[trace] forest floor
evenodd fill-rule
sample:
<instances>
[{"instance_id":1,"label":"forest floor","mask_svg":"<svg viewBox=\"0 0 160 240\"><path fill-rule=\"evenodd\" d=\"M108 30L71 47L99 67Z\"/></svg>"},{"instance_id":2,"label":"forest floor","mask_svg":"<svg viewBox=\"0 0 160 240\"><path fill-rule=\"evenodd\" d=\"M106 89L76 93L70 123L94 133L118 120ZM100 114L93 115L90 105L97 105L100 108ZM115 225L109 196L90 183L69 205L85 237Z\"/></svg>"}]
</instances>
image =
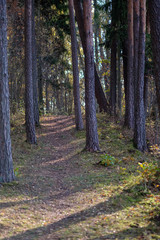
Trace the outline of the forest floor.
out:
<instances>
[{"instance_id":1,"label":"forest floor","mask_svg":"<svg viewBox=\"0 0 160 240\"><path fill-rule=\"evenodd\" d=\"M41 121L41 125L37 130L37 135L38 145L32 146L25 142L25 131L23 121L21 117L12 119L12 142L14 166L17 179L14 183L0 185L0 240L59 240L63 239L70 240L85 240L92 239L96 240L105 239L143 239L147 240L154 239L160 239L160 186L157 175L159 156L159 149L156 145L151 153L141 153L134 148L131 139L132 133L105 115L102 114L98 116L98 131L102 153L90 153L83 151L85 144L85 131L77 132L75 131L73 118L66 116L52 116L42 117ZM104 162L106 166L100 165Z\"/></svg>"}]
</instances>

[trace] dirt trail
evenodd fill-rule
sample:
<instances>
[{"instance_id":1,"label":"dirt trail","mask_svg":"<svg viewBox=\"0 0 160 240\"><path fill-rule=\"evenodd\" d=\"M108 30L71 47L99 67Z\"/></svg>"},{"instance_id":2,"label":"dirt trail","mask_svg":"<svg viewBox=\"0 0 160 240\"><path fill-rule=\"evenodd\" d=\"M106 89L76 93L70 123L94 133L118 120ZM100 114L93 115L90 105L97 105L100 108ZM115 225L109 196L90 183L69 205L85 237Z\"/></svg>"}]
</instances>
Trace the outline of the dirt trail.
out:
<instances>
[{"instance_id":1,"label":"dirt trail","mask_svg":"<svg viewBox=\"0 0 160 240\"><path fill-rule=\"evenodd\" d=\"M13 136L13 154L20 173L17 183L6 185L0 188L0 240L76 240L127 239L150 239L144 237L153 232L149 231L152 227L146 217L144 209L144 204L146 203L145 196L140 194L138 198L136 190L134 191L132 184L126 185L127 175L122 175L118 166L107 168L95 165L99 160L99 154L93 154L82 151L85 145L84 132L75 137L75 130L73 118L66 116L52 117L42 117L41 127L37 131L38 146L33 146L29 145L25 142L24 129L18 134ZM126 146L126 140L122 141L118 137L120 132L115 133L115 126L106 126L106 121L101 135L104 139L104 129L106 135L113 134L104 141L104 146L113 151L109 154L120 155L119 147L124 150ZM131 168L124 161L123 167ZM134 187L139 189L139 185L136 182ZM142 207L138 204L142 201ZM151 205L145 205L147 209Z\"/></svg>"},{"instance_id":2,"label":"dirt trail","mask_svg":"<svg viewBox=\"0 0 160 240\"><path fill-rule=\"evenodd\" d=\"M78 152L81 152L84 146L84 140L79 140L74 137L74 122L72 117L64 116L58 116L56 117L44 117L41 123L41 127L37 138L40 145L40 150L27 164L24 168L24 173L22 181L24 183L20 187L20 191L25 197L14 206L18 206L16 214L26 214L26 217L31 211L30 217L31 219L30 226L27 221L28 227L21 232L21 226L18 235L15 228L15 233L9 238L4 238L2 239L30 240L35 239L42 240L51 239L49 240L64 239L89 239L88 237L83 238L79 232L77 237L68 237L61 233L61 229L67 230L69 226L80 222L86 219L88 214L89 218L92 214L84 210L90 207L93 205L92 198L96 193L92 192L92 194L88 195L88 188L91 188L83 180L83 174L88 174L81 162ZM96 209L92 209L93 215Z\"/></svg>"}]
</instances>

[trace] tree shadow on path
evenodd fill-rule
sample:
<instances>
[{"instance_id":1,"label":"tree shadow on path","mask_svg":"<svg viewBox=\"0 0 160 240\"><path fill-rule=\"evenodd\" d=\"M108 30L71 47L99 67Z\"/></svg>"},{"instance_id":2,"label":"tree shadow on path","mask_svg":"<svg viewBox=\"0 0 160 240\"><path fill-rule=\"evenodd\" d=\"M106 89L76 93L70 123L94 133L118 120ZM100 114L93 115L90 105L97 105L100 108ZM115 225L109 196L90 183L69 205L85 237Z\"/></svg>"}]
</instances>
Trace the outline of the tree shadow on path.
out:
<instances>
[{"instance_id":1,"label":"tree shadow on path","mask_svg":"<svg viewBox=\"0 0 160 240\"><path fill-rule=\"evenodd\" d=\"M85 221L86 221L91 218L93 218L102 214L111 214L124 209L125 208L129 207L134 206L133 202L128 202L124 207L125 200L126 194L126 190L130 192L130 189L127 189L121 193L102 202L87 209L86 209L74 214L72 214L58 221L43 227L39 227L34 229L28 230L24 232L8 238L4 238L1 240L29 240L36 239L41 236L41 237L44 236L44 239L47 239L46 235L51 234L53 238L49 238L55 240L56 238L56 233L57 231L62 229L67 228L72 225ZM107 235L101 238L101 237L96 239L124 239L122 238L118 238L122 235L121 234L125 235L129 237L132 234L139 236L138 235L143 232L143 228L137 228L136 230L131 228L132 229L128 229L123 232ZM121 199L119 198L124 199L123 202L122 202L118 204L118 200ZM143 197L142 195L139 199L140 202ZM22 204L19 202L17 202L17 204Z\"/></svg>"}]
</instances>

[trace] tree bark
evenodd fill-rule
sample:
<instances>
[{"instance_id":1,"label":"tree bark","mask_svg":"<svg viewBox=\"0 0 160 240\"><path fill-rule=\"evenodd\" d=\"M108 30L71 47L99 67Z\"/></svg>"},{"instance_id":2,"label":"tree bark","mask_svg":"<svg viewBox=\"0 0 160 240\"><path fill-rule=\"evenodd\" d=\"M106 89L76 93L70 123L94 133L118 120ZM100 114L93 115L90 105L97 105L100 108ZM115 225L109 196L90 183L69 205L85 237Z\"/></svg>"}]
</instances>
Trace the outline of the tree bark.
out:
<instances>
[{"instance_id":1,"label":"tree bark","mask_svg":"<svg viewBox=\"0 0 160 240\"><path fill-rule=\"evenodd\" d=\"M13 181L15 177L14 175L13 168L12 153L11 148L10 127L10 117L9 96L8 75L8 68L7 47L7 21L6 4L6 0L1 0L0 7L0 182L9 182Z\"/></svg>"},{"instance_id":2,"label":"tree bark","mask_svg":"<svg viewBox=\"0 0 160 240\"><path fill-rule=\"evenodd\" d=\"M128 44L128 40L124 40L122 45L123 57L123 71L124 85L125 99L125 103L126 103L128 98L127 97L127 78L128 80L127 75L127 71L128 67L127 69L128 61L127 56ZM126 124L127 120L127 112L125 108L125 121L124 121Z\"/></svg>"},{"instance_id":3,"label":"tree bark","mask_svg":"<svg viewBox=\"0 0 160 240\"><path fill-rule=\"evenodd\" d=\"M84 20L84 27L86 39L85 56L85 96L86 124L86 150L91 151L98 151L99 149L99 143L97 129L96 109L95 104L95 78L94 74L95 74L94 68L95 70L94 63L94 54L93 39L92 18L92 1L90 0L86 0L83 2Z\"/></svg>"},{"instance_id":4,"label":"tree bark","mask_svg":"<svg viewBox=\"0 0 160 240\"><path fill-rule=\"evenodd\" d=\"M49 99L48 92L49 82L46 78L45 90L46 98L46 113L49 113Z\"/></svg>"},{"instance_id":5,"label":"tree bark","mask_svg":"<svg viewBox=\"0 0 160 240\"><path fill-rule=\"evenodd\" d=\"M118 88L118 92L117 96L118 100L117 103L118 101L118 113L121 118L121 104L122 94L122 90L121 75L121 53L120 44L120 40L118 43L118 50L117 65L117 70L118 68L117 73L117 82L118 82L117 84Z\"/></svg>"},{"instance_id":6,"label":"tree bark","mask_svg":"<svg viewBox=\"0 0 160 240\"><path fill-rule=\"evenodd\" d=\"M38 126L39 126L39 113L38 96L38 81L37 64L37 56L36 45L35 28L35 19L34 4L34 0L32 0L32 9L33 7L32 16L32 46L33 44L32 52L32 66L33 82L33 94L34 110L34 117L35 125Z\"/></svg>"},{"instance_id":7,"label":"tree bark","mask_svg":"<svg viewBox=\"0 0 160 240\"><path fill-rule=\"evenodd\" d=\"M25 3L25 110L26 128L27 142L31 144L35 144L36 142L35 126L34 119L34 114L33 95L33 84L32 65L32 18L32 0L26 0Z\"/></svg>"},{"instance_id":8,"label":"tree bark","mask_svg":"<svg viewBox=\"0 0 160 240\"><path fill-rule=\"evenodd\" d=\"M138 56L139 57L135 56L136 58L134 59L138 59L138 69L137 80L135 82L136 95L135 100L135 120L134 139L134 143L137 149L141 151L145 151L146 149L146 141L145 122L145 118L144 99L144 79L145 59L145 39L146 19L146 0L140 0L140 16L139 31L139 41ZM137 8L137 13L135 7L135 12L138 17L138 5Z\"/></svg>"},{"instance_id":9,"label":"tree bark","mask_svg":"<svg viewBox=\"0 0 160 240\"><path fill-rule=\"evenodd\" d=\"M69 8L70 20L71 38L72 57L73 75L73 87L74 101L75 119L76 129L78 130L82 130L83 128L83 123L81 111L80 95L79 80L79 73L78 64L78 60L77 47L78 49L76 35L75 24L74 9L73 0L69 0Z\"/></svg>"},{"instance_id":10,"label":"tree bark","mask_svg":"<svg viewBox=\"0 0 160 240\"><path fill-rule=\"evenodd\" d=\"M98 66L99 59L98 54L98 32L99 26L98 21L99 21L98 17L97 4L97 0L94 0L94 32L95 46L95 53L96 65Z\"/></svg>"},{"instance_id":11,"label":"tree bark","mask_svg":"<svg viewBox=\"0 0 160 240\"><path fill-rule=\"evenodd\" d=\"M128 52L127 57L128 55L127 72L127 87L126 92L127 90L126 98L127 96L126 102L125 121L125 125L129 128L133 129L134 127L134 86L133 67L133 47L134 43L133 32L133 2L132 0L128 0Z\"/></svg>"},{"instance_id":12,"label":"tree bark","mask_svg":"<svg viewBox=\"0 0 160 240\"><path fill-rule=\"evenodd\" d=\"M101 113L102 111L107 112L109 108L109 104L108 104L106 99L105 96L104 92L101 85L98 74L96 69L96 65L94 63L95 79L95 94ZM84 28L84 24L83 11L81 3L82 2L78 0L74 0L74 4L76 16L77 21L80 35L81 40L84 53L85 55L86 47L86 43L85 39L86 39Z\"/></svg>"},{"instance_id":13,"label":"tree bark","mask_svg":"<svg viewBox=\"0 0 160 240\"><path fill-rule=\"evenodd\" d=\"M159 114L160 116L160 16L160 2L157 0L149 0L149 6L150 20L150 24L151 36L152 48L154 61L155 79L156 87L156 91L158 106Z\"/></svg>"},{"instance_id":14,"label":"tree bark","mask_svg":"<svg viewBox=\"0 0 160 240\"><path fill-rule=\"evenodd\" d=\"M110 103L111 109L110 111L111 115L116 115L116 100L117 76L117 60L116 56L117 52L117 38L115 30L116 26L115 19L116 9L116 5L117 5L115 0L112 0L112 22L113 34L111 42L111 66L110 83Z\"/></svg>"},{"instance_id":15,"label":"tree bark","mask_svg":"<svg viewBox=\"0 0 160 240\"><path fill-rule=\"evenodd\" d=\"M116 92L117 76L117 71L116 67L117 59L116 61L117 45L116 36L114 36L112 40L111 49L111 68L110 85L110 99L111 111L111 115L116 115Z\"/></svg>"},{"instance_id":16,"label":"tree bark","mask_svg":"<svg viewBox=\"0 0 160 240\"><path fill-rule=\"evenodd\" d=\"M37 50L38 58L37 56L38 62L38 93L39 109L41 114L44 114L44 109L43 92L43 83L42 66L41 49L41 40L39 37L37 44ZM41 11L40 8L41 8L40 1L38 1L38 29L39 33L41 30L41 26L40 11Z\"/></svg>"}]
</instances>

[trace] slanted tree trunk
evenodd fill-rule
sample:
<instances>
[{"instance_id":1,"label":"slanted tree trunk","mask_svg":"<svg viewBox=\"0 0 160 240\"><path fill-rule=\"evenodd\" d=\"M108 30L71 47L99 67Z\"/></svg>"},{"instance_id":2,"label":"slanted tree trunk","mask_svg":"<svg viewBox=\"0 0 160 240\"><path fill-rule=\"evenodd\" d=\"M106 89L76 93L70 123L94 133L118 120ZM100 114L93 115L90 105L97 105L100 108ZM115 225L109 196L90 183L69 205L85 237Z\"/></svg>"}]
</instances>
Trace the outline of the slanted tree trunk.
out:
<instances>
[{"instance_id":1,"label":"slanted tree trunk","mask_svg":"<svg viewBox=\"0 0 160 240\"><path fill-rule=\"evenodd\" d=\"M150 19L150 23L151 37L152 47L154 62L155 78L156 88L157 100L158 104L159 114L160 116L160 1L158 0L149 0L149 5Z\"/></svg>"},{"instance_id":2,"label":"slanted tree trunk","mask_svg":"<svg viewBox=\"0 0 160 240\"><path fill-rule=\"evenodd\" d=\"M134 86L133 67L133 47L134 43L133 32L133 0L128 0L128 55L127 72L127 87L126 91L127 91L126 95L127 99L126 98L125 121L125 125L129 128L133 129L134 127Z\"/></svg>"},{"instance_id":3,"label":"slanted tree trunk","mask_svg":"<svg viewBox=\"0 0 160 240\"><path fill-rule=\"evenodd\" d=\"M34 113L33 94L33 84L32 65L32 18L32 0L26 0L25 3L25 110L26 128L27 142L31 144L35 144L36 142L35 126L34 119Z\"/></svg>"},{"instance_id":4,"label":"slanted tree trunk","mask_svg":"<svg viewBox=\"0 0 160 240\"><path fill-rule=\"evenodd\" d=\"M85 61L85 100L86 120L86 150L91 151L98 151L99 149L99 143L97 129L96 109L95 102L95 78L94 73L95 75L94 68L94 54L93 39L92 18L92 1L90 0L85 0L84 2L83 0L84 21L84 27L86 39Z\"/></svg>"},{"instance_id":5,"label":"slanted tree trunk","mask_svg":"<svg viewBox=\"0 0 160 240\"><path fill-rule=\"evenodd\" d=\"M137 79L135 82L136 95L135 100L135 119L134 138L134 143L137 149L141 151L145 151L146 149L146 141L145 122L145 118L144 99L144 78L145 58L145 39L146 19L146 0L140 0L140 23L135 25L138 26L139 24L139 39L138 58L136 55L136 59L138 59L138 70ZM135 6L135 13L137 16L137 19L139 14L138 11L138 5L137 8Z\"/></svg>"},{"instance_id":6,"label":"slanted tree trunk","mask_svg":"<svg viewBox=\"0 0 160 240\"><path fill-rule=\"evenodd\" d=\"M35 29L35 21L34 4L34 0L32 0L32 9L33 7L32 16L32 46L33 44L32 52L32 66L33 82L33 95L34 111L34 117L35 125L38 126L39 126L39 113L38 96L38 81L37 64L37 55L36 46Z\"/></svg>"},{"instance_id":7,"label":"slanted tree trunk","mask_svg":"<svg viewBox=\"0 0 160 240\"><path fill-rule=\"evenodd\" d=\"M83 123L81 111L80 97L79 80L79 72L78 65L77 42L76 35L75 24L74 9L73 0L69 0L69 8L70 20L71 38L72 57L73 75L73 87L74 101L75 119L76 129L78 130L82 130L83 128Z\"/></svg>"},{"instance_id":8,"label":"slanted tree trunk","mask_svg":"<svg viewBox=\"0 0 160 240\"><path fill-rule=\"evenodd\" d=\"M10 117L9 96L8 75L8 69L7 48L7 21L6 4L6 0L1 0L0 7L0 182L10 182L14 180L13 164L12 157L11 145L10 130Z\"/></svg>"},{"instance_id":9,"label":"slanted tree trunk","mask_svg":"<svg viewBox=\"0 0 160 240\"><path fill-rule=\"evenodd\" d=\"M95 79L95 95L101 112L102 111L107 112L109 107L109 106L105 97L104 91L103 91L98 74L96 69L96 65L94 63ZM81 3L82 2L78 0L74 0L74 4L76 16L77 21L80 35L81 40L84 53L85 55L86 47L86 43L85 39L86 39L85 35L84 26L83 11Z\"/></svg>"}]
</instances>

